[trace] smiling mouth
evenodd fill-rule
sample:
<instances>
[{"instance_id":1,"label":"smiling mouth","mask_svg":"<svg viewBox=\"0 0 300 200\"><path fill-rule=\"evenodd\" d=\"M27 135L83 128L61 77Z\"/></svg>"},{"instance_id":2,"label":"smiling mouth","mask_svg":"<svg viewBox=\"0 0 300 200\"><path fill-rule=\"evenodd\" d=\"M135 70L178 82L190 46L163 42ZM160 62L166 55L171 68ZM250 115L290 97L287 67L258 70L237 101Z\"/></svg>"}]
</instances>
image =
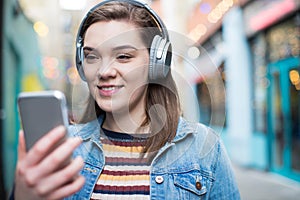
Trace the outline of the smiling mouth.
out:
<instances>
[{"instance_id":1,"label":"smiling mouth","mask_svg":"<svg viewBox=\"0 0 300 200\"><path fill-rule=\"evenodd\" d=\"M104 97L110 97L115 94L119 92L121 88L125 87L122 85L117 85L119 86L113 85L107 85L105 86L97 86L97 87L99 90L99 94Z\"/></svg>"}]
</instances>

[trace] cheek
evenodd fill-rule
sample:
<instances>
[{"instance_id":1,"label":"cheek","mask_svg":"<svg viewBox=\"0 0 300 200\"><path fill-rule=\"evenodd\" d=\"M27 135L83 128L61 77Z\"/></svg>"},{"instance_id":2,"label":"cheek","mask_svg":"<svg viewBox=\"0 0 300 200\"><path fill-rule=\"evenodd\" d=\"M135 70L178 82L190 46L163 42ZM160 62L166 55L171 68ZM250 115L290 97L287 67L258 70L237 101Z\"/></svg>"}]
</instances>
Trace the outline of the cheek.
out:
<instances>
[{"instance_id":1,"label":"cheek","mask_svg":"<svg viewBox=\"0 0 300 200\"><path fill-rule=\"evenodd\" d=\"M90 76L86 76L86 81L88 88L88 89L90 93L93 97L94 98L96 97L97 91L97 87L95 85L95 78L91 78Z\"/></svg>"},{"instance_id":2,"label":"cheek","mask_svg":"<svg viewBox=\"0 0 300 200\"><path fill-rule=\"evenodd\" d=\"M144 62L139 62L141 63L134 65L137 66L128 71L127 72L124 77L129 81L127 82L134 82L134 84L139 84L143 84L143 85L147 83L148 79L149 62L147 60ZM142 85L138 85L140 86Z\"/></svg>"},{"instance_id":3,"label":"cheek","mask_svg":"<svg viewBox=\"0 0 300 200\"><path fill-rule=\"evenodd\" d=\"M141 88L145 87L148 83L148 75L147 70L141 70L140 73L132 73L130 74L125 78L128 85L129 87L130 85L131 90L139 90L139 88Z\"/></svg>"},{"instance_id":4,"label":"cheek","mask_svg":"<svg viewBox=\"0 0 300 200\"><path fill-rule=\"evenodd\" d=\"M136 77L131 80L131 84L127 85L129 86L128 97L131 100L129 101L134 101L135 99L139 99L144 96L148 83L147 73L146 75L143 75L139 74L139 76L134 76Z\"/></svg>"},{"instance_id":5,"label":"cheek","mask_svg":"<svg viewBox=\"0 0 300 200\"><path fill-rule=\"evenodd\" d=\"M83 67L84 73L86 78L88 82L95 80L95 79L97 75L97 69L85 67Z\"/></svg>"}]
</instances>

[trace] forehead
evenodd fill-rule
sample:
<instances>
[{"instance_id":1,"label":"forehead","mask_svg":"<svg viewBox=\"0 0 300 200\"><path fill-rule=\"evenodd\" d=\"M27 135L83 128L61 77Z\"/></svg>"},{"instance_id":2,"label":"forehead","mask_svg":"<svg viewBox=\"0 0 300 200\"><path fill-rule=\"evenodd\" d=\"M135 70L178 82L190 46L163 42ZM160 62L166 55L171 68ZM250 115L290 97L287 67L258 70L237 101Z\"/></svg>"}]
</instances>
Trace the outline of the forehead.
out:
<instances>
[{"instance_id":1,"label":"forehead","mask_svg":"<svg viewBox=\"0 0 300 200\"><path fill-rule=\"evenodd\" d=\"M113 44L117 45L125 42L127 43L131 43L140 46L144 46L142 40L139 28L137 28L134 24L124 21L117 21L113 20L111 21L105 21L97 22L91 25L87 30L85 34L84 41L85 46L93 46L93 47L101 45L109 44Z\"/></svg>"}]
</instances>

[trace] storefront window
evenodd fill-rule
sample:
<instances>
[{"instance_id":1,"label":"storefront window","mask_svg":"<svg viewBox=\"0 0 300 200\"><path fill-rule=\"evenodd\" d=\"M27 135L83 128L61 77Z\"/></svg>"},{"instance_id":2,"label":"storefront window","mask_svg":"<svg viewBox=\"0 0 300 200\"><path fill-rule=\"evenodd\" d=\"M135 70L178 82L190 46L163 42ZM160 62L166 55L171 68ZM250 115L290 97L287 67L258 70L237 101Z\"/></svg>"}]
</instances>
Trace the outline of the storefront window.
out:
<instances>
[{"instance_id":1,"label":"storefront window","mask_svg":"<svg viewBox=\"0 0 300 200\"><path fill-rule=\"evenodd\" d=\"M291 145L291 151L292 169L298 172L300 172L300 159L299 155L300 149L300 74L300 65L299 67L294 69L290 70L289 75L290 79L289 83L290 95L290 101L291 121L291 130L292 134Z\"/></svg>"},{"instance_id":2,"label":"storefront window","mask_svg":"<svg viewBox=\"0 0 300 200\"><path fill-rule=\"evenodd\" d=\"M200 116L200 122L209 126L220 127L226 127L225 114L225 90L224 92L225 85L225 79L224 64L222 64L215 73L206 78L201 82L197 84L197 95L199 100ZM224 87L218 87L223 83ZM220 76L222 80L221 84L220 83Z\"/></svg>"},{"instance_id":3,"label":"storefront window","mask_svg":"<svg viewBox=\"0 0 300 200\"><path fill-rule=\"evenodd\" d=\"M254 124L255 132L264 133L266 133L266 128L267 124L266 119L266 95L267 91L266 88L268 87L269 83L268 79L266 77L267 73L266 52L266 41L264 36L262 33L258 35L251 41L250 42L251 50L253 54L252 56L253 60L253 85L254 89L253 100L253 104Z\"/></svg>"},{"instance_id":4,"label":"storefront window","mask_svg":"<svg viewBox=\"0 0 300 200\"><path fill-rule=\"evenodd\" d=\"M299 35L300 34L299 23L297 26L297 21L299 21L300 16L296 16L291 19L275 26L273 27L267 32L266 37L268 44L268 56L269 62L274 62L283 58L299 56L300 52L300 48Z\"/></svg>"},{"instance_id":5,"label":"storefront window","mask_svg":"<svg viewBox=\"0 0 300 200\"><path fill-rule=\"evenodd\" d=\"M197 93L199 105L200 115L200 122L209 126L220 128L226 127L225 104L225 81L224 60L218 58L217 53L221 57L222 53L219 48L222 43L222 35L221 31L217 31L215 34L210 37L210 39L203 44L203 48L210 54L212 61L215 65L214 67L215 71L205 75L205 76L197 85Z\"/></svg>"}]
</instances>

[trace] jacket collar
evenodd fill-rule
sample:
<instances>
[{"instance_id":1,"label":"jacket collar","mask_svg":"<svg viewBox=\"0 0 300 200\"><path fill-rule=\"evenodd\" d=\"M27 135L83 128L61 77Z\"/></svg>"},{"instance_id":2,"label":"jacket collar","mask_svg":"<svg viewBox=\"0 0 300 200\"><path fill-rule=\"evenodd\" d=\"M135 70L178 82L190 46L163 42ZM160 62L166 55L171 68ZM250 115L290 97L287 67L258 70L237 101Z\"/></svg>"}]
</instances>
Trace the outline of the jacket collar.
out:
<instances>
[{"instance_id":1,"label":"jacket collar","mask_svg":"<svg viewBox=\"0 0 300 200\"><path fill-rule=\"evenodd\" d=\"M104 121L104 115L102 115L95 119L85 124L77 124L73 126L75 126L77 130L77 134L84 140L95 139L93 140L97 141L97 137L99 139L100 128L102 125Z\"/></svg>"},{"instance_id":2,"label":"jacket collar","mask_svg":"<svg viewBox=\"0 0 300 200\"><path fill-rule=\"evenodd\" d=\"M74 126L78 127L78 132L83 140L93 139L97 140L95 139L99 138L100 128L102 125L104 121L105 116L103 114L96 119L92 121L85 124L80 125L76 125ZM173 142L176 142L184 138L191 133L195 132L196 127L195 127L194 123L191 123L182 117L179 118L179 123L178 123L176 135L174 139L173 138Z\"/></svg>"},{"instance_id":3,"label":"jacket collar","mask_svg":"<svg viewBox=\"0 0 300 200\"><path fill-rule=\"evenodd\" d=\"M188 135L194 132L196 128L194 123L189 122L185 119L182 117L180 117L179 120L177 128L176 136L174 137L173 142L176 142L184 138Z\"/></svg>"}]
</instances>

